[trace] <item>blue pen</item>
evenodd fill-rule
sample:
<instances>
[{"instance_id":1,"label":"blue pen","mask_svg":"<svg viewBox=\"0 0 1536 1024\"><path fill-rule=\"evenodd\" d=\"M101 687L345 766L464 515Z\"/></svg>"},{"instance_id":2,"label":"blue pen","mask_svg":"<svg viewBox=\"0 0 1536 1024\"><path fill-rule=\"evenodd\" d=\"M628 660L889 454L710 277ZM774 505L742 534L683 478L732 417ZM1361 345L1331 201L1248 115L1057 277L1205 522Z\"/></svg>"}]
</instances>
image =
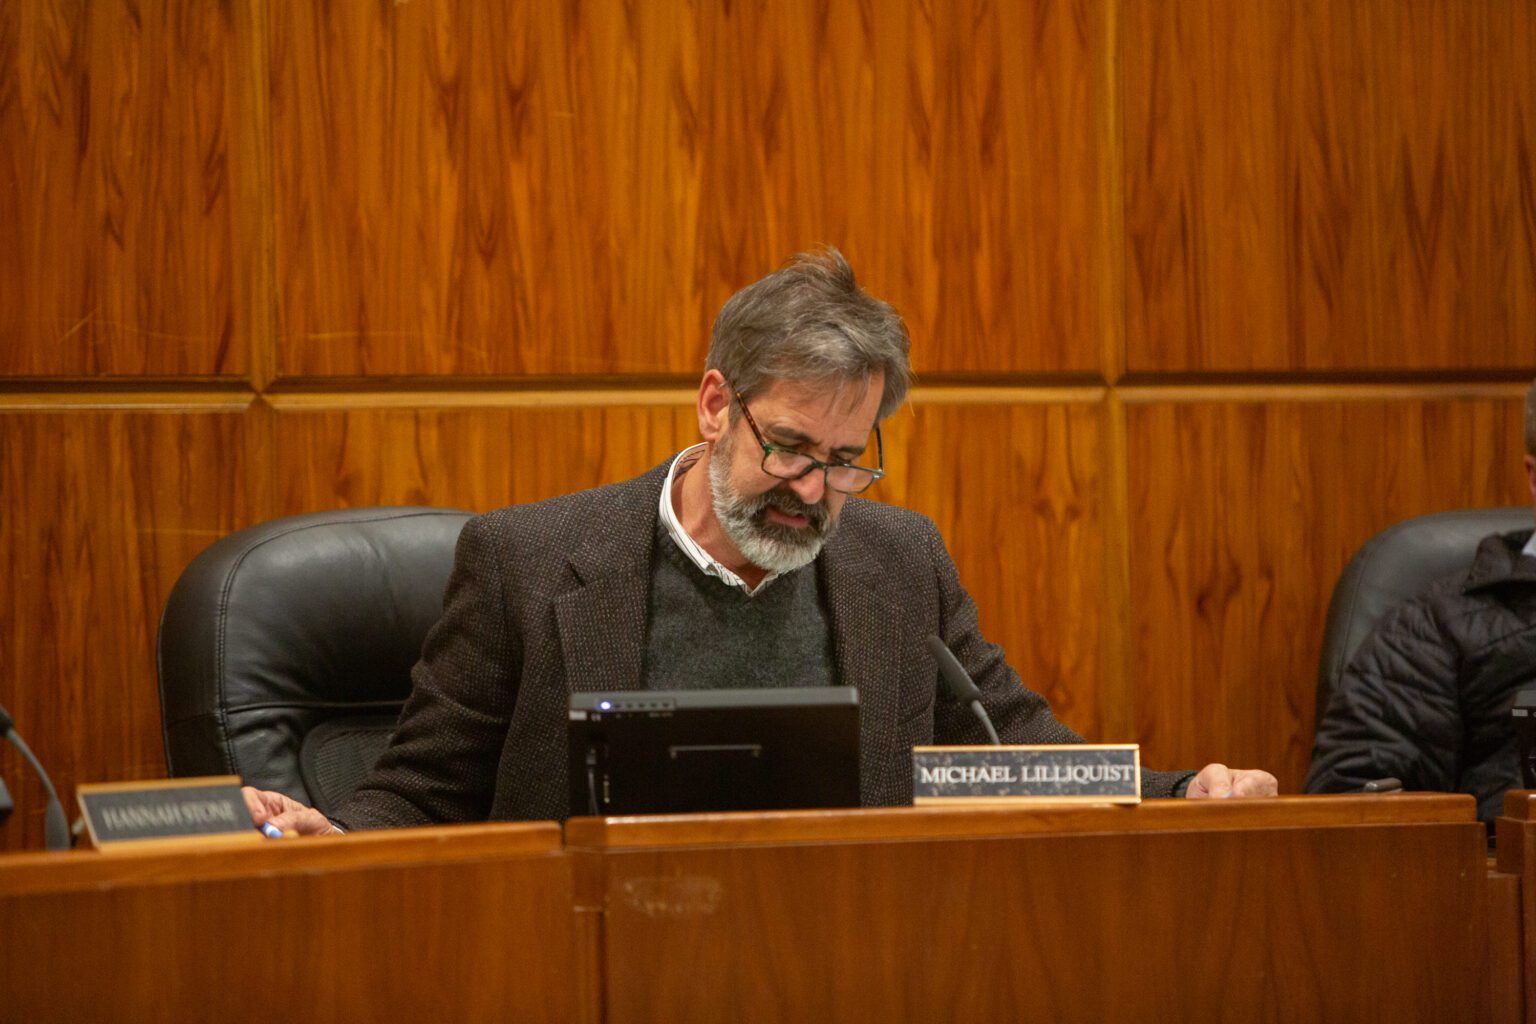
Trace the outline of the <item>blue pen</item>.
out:
<instances>
[{"instance_id":1,"label":"blue pen","mask_svg":"<svg viewBox=\"0 0 1536 1024\"><path fill-rule=\"evenodd\" d=\"M263 822L260 826L260 830L268 839L279 839L283 838L283 832L278 828L269 822Z\"/></svg>"}]
</instances>

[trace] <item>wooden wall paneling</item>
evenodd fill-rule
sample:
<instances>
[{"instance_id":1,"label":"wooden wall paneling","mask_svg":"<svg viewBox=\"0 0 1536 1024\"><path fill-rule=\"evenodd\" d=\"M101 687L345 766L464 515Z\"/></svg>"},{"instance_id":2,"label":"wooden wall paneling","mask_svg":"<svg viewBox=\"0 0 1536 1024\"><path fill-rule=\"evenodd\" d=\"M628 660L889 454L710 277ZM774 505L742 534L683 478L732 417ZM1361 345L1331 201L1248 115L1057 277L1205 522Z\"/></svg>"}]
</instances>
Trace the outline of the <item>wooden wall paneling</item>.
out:
<instances>
[{"instance_id":1,"label":"wooden wall paneling","mask_svg":"<svg viewBox=\"0 0 1536 1024\"><path fill-rule=\"evenodd\" d=\"M1536 8L1529 3L1508 3L1490 11L1486 30L1479 41L1489 55L1477 72L1491 99L1484 118L1477 125L1487 136L1477 140L1484 148L1486 164L1480 169L1492 186L1484 201L1490 212L1472 226L1478 231L1471 244L1482 249L1486 257L1478 272L1487 275L1488 283L1476 296L1487 304L1487 329L1513 337L1515 364L1536 368L1536 158L1536 23Z\"/></svg>"},{"instance_id":2,"label":"wooden wall paneling","mask_svg":"<svg viewBox=\"0 0 1536 1024\"><path fill-rule=\"evenodd\" d=\"M1413 515L1451 508L1521 504L1528 500L1520 465L1522 413L1517 398L1402 398L1291 401L1278 396L1270 400L1129 405L1131 596L1138 735L1152 763L1196 767L1211 760L1270 769L1288 792L1300 791L1311 756L1316 672L1327 602L1341 569L1360 544L1382 528Z\"/></svg>"},{"instance_id":3,"label":"wooden wall paneling","mask_svg":"<svg viewBox=\"0 0 1536 1024\"><path fill-rule=\"evenodd\" d=\"M1530 156L1536 136L1536 11L1522 0L1371 1L1312 4L1127 1L1122 40L1128 263L1127 346L1130 371L1371 370L1531 368L1536 360L1536 218L1529 207L1536 180Z\"/></svg>"},{"instance_id":4,"label":"wooden wall paneling","mask_svg":"<svg viewBox=\"0 0 1536 1024\"><path fill-rule=\"evenodd\" d=\"M237 46L236 17L230 6L180 0L159 4L43 0L0 6L0 377L242 375L249 365L239 303L258 300L244 290L252 259L259 259L234 237L244 173L257 141L239 102Z\"/></svg>"},{"instance_id":5,"label":"wooden wall paneling","mask_svg":"<svg viewBox=\"0 0 1536 1024\"><path fill-rule=\"evenodd\" d=\"M234 127L238 171L231 180L239 270L235 283L238 337L243 335L249 360L245 375L252 389L265 392L275 378L278 349L278 297L275 260L275 197L273 187L273 143L271 121L270 57L266 27L266 0L234 4L233 17L237 42L239 123Z\"/></svg>"},{"instance_id":6,"label":"wooden wall paneling","mask_svg":"<svg viewBox=\"0 0 1536 1024\"><path fill-rule=\"evenodd\" d=\"M1103 4L1086 0L1021 7L948 0L937 8L727 4L493 8L475 4L334 6L273 5L269 19L283 376L697 373L714 313L731 292L775 267L791 253L825 240L844 247L866 284L911 317L922 370L1094 370L1106 316L1099 274L1106 244L1101 157L1106 58Z\"/></svg>"},{"instance_id":7,"label":"wooden wall paneling","mask_svg":"<svg viewBox=\"0 0 1536 1024\"><path fill-rule=\"evenodd\" d=\"M698 439L691 395L666 391L653 404L493 405L436 405L429 395L412 407L368 407L364 405L278 405L275 447L279 480L277 501L281 514L381 504L422 504L484 511L509 504L535 501L636 476Z\"/></svg>"},{"instance_id":8,"label":"wooden wall paneling","mask_svg":"<svg viewBox=\"0 0 1536 1024\"><path fill-rule=\"evenodd\" d=\"M279 369L285 375L654 373L698 367L708 319L700 300L692 239L698 199L694 147L697 56L692 25L669 5L487 5L465 1L438 5L273 5L270 10L278 263L282 339Z\"/></svg>"},{"instance_id":9,"label":"wooden wall paneling","mask_svg":"<svg viewBox=\"0 0 1536 1024\"><path fill-rule=\"evenodd\" d=\"M1018 5L948 0L930 5L705 5L703 171L700 263L720 278L722 294L755 278L790 252L822 239L842 245L867 286L902 309L914 334L914 363L920 371L975 373L1097 369L1106 311L1101 279L1091 270L1108 258L1102 189L1116 184L1103 173L1105 4L1086 0Z\"/></svg>"},{"instance_id":10,"label":"wooden wall paneling","mask_svg":"<svg viewBox=\"0 0 1536 1024\"><path fill-rule=\"evenodd\" d=\"M935 521L977 606L984 636L1003 647L1025 685L1045 695L1062 721L1092 739L1130 740L1111 731L1130 725L1129 710L1119 713L1118 679L1106 677L1102 646L1105 475L1100 464L1103 425L1100 407L1092 401L1018 401L1003 390L988 400L981 393L922 396L889 421L884 432L889 474L868 496L919 511Z\"/></svg>"},{"instance_id":11,"label":"wooden wall paneling","mask_svg":"<svg viewBox=\"0 0 1536 1024\"><path fill-rule=\"evenodd\" d=\"M185 408L45 411L0 408L0 489L8 498L7 534L0 551L0 701L13 713L19 730L49 771L72 818L75 782L163 777L165 771L154 657L156 630L163 601L181 570L204 546L253 520L252 429L244 399L197 404L181 395ZM17 801L16 816L0 833L0 847L42 847L44 798L32 772L8 745L0 754L0 770Z\"/></svg>"}]
</instances>

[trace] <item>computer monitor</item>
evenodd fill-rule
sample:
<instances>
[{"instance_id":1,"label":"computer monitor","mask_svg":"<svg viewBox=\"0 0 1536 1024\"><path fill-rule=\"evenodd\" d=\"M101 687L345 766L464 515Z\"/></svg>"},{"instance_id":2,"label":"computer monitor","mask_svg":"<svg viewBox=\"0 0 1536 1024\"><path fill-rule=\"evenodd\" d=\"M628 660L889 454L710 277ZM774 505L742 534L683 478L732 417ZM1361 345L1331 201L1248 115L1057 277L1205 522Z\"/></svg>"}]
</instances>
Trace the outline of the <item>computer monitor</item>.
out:
<instances>
[{"instance_id":1,"label":"computer monitor","mask_svg":"<svg viewBox=\"0 0 1536 1024\"><path fill-rule=\"evenodd\" d=\"M571 814L593 816L798 808L854 807L859 805L858 693L853 687L619 691L578 693L571 696L568 728Z\"/></svg>"}]
</instances>

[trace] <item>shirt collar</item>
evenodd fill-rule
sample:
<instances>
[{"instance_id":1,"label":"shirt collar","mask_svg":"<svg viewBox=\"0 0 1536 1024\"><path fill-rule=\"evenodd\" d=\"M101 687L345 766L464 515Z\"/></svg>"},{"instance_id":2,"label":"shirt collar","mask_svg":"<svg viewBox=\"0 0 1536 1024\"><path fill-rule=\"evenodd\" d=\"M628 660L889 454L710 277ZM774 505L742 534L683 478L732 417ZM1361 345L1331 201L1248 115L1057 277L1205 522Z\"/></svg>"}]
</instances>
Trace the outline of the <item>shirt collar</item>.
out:
<instances>
[{"instance_id":1,"label":"shirt collar","mask_svg":"<svg viewBox=\"0 0 1536 1024\"><path fill-rule=\"evenodd\" d=\"M717 578L726 584L740 589L749 597L756 596L782 574L775 572L769 572L756 587L750 587L742 578L708 554L685 529L678 518L672 500L674 480L694 465L702 455L706 445L701 443L684 450L673 460L663 484L660 496L659 515L669 537L691 562L707 575Z\"/></svg>"},{"instance_id":2,"label":"shirt collar","mask_svg":"<svg viewBox=\"0 0 1536 1024\"><path fill-rule=\"evenodd\" d=\"M1527 556L1536 557L1536 533L1533 533L1520 554Z\"/></svg>"}]
</instances>

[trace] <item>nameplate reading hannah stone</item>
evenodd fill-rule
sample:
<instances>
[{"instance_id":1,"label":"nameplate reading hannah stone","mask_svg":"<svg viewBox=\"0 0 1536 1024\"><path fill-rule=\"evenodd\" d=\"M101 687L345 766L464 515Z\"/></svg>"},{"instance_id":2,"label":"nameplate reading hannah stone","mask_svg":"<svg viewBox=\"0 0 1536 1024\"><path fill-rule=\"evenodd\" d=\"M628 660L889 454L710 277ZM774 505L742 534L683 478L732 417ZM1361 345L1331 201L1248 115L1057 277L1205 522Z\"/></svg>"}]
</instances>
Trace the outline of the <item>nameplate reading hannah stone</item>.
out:
<instances>
[{"instance_id":1,"label":"nameplate reading hannah stone","mask_svg":"<svg viewBox=\"0 0 1536 1024\"><path fill-rule=\"evenodd\" d=\"M234 775L148 782L85 784L77 787L77 794L93 844L102 849L129 843L136 847L152 841L174 842L240 839L260 840L241 795L240 780Z\"/></svg>"},{"instance_id":2,"label":"nameplate reading hannah stone","mask_svg":"<svg viewBox=\"0 0 1536 1024\"><path fill-rule=\"evenodd\" d=\"M913 748L914 804L967 802L989 803L1140 803L1139 745L1082 745L998 746L921 746Z\"/></svg>"}]
</instances>

